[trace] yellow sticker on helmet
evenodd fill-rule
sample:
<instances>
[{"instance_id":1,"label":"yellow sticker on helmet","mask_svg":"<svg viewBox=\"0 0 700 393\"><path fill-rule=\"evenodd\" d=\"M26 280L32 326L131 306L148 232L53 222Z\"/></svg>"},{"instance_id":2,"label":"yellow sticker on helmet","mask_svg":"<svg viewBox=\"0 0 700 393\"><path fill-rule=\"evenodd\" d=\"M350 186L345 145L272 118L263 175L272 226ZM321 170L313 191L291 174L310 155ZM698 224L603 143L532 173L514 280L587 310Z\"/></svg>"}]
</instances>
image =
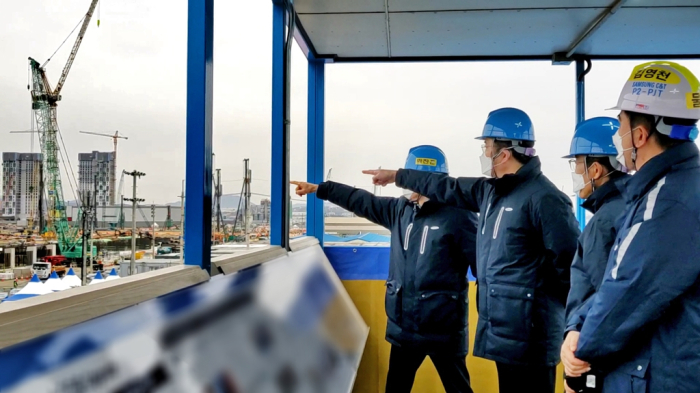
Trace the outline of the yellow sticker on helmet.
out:
<instances>
[{"instance_id":1,"label":"yellow sticker on helmet","mask_svg":"<svg viewBox=\"0 0 700 393\"><path fill-rule=\"evenodd\" d=\"M690 109L700 109L700 93L696 92L690 92L686 93L686 100L687 108Z\"/></svg>"},{"instance_id":2,"label":"yellow sticker on helmet","mask_svg":"<svg viewBox=\"0 0 700 393\"><path fill-rule=\"evenodd\" d=\"M415 162L417 166L418 165L423 165L436 167L437 165L437 161L436 159L424 158L416 158Z\"/></svg>"},{"instance_id":3,"label":"yellow sticker on helmet","mask_svg":"<svg viewBox=\"0 0 700 393\"><path fill-rule=\"evenodd\" d=\"M652 81L661 82L669 84L676 84L680 83L680 79L677 74L664 68L656 67L644 67L644 65L636 66L628 81Z\"/></svg>"}]
</instances>

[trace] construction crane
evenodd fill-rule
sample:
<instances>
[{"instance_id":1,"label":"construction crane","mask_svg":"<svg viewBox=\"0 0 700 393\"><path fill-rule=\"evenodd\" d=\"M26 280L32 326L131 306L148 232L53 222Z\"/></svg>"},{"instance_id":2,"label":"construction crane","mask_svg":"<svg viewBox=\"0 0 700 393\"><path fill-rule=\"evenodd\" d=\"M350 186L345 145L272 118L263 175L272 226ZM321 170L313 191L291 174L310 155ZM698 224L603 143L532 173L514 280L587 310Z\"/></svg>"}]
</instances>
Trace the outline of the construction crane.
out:
<instances>
[{"instance_id":1,"label":"construction crane","mask_svg":"<svg viewBox=\"0 0 700 393\"><path fill-rule=\"evenodd\" d=\"M117 191L118 195L119 195L120 207L118 215L118 219L116 224L116 228L120 229L124 228L125 221L123 205L124 205L123 187L124 183L124 176L126 172L123 170L120 179L119 187Z\"/></svg>"},{"instance_id":2,"label":"construction crane","mask_svg":"<svg viewBox=\"0 0 700 393\"><path fill-rule=\"evenodd\" d=\"M119 131L115 131L114 135L107 134L84 131L80 131L80 133L99 136L108 137L113 139L114 150L113 151L113 158L111 172L110 176L112 180L112 184L110 184L110 205L115 205L115 199L114 182L117 172L117 151L118 139L128 139L128 137L122 136L119 135Z\"/></svg>"},{"instance_id":3,"label":"construction crane","mask_svg":"<svg viewBox=\"0 0 700 393\"><path fill-rule=\"evenodd\" d=\"M67 258L79 258L82 254L82 248L78 234L78 228L70 228L68 221L63 193L59 160L60 153L59 144L59 129L57 121L57 104L62 98L60 94L84 37L87 28L95 10L98 0L92 0L84 18L79 32L56 87L52 89L45 71L45 66L51 59L42 66L39 62L30 57L29 62L32 78L30 88L32 103L32 108L39 135L42 154L45 185L48 194L47 207L48 217L47 226L56 233L60 253ZM66 171L71 171L70 166Z\"/></svg>"}]
</instances>

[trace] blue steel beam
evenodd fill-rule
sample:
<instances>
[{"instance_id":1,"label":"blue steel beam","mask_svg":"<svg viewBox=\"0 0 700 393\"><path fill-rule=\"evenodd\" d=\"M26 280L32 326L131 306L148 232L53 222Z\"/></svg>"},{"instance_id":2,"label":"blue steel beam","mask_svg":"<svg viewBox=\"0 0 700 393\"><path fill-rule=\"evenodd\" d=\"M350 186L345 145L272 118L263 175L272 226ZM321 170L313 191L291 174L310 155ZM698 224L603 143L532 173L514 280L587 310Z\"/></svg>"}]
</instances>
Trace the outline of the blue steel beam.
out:
<instances>
[{"instance_id":1,"label":"blue steel beam","mask_svg":"<svg viewBox=\"0 0 700 393\"><path fill-rule=\"evenodd\" d=\"M307 182L318 184L324 180L324 143L325 97L325 62L317 60L308 60L308 90L307 143ZM317 198L315 194L308 194L307 199L307 215L306 220L307 236L315 236L323 246L324 224L324 218L323 201Z\"/></svg>"},{"instance_id":2,"label":"blue steel beam","mask_svg":"<svg viewBox=\"0 0 700 393\"><path fill-rule=\"evenodd\" d=\"M289 72L289 60L290 54L286 47L285 16L287 14L284 3L275 0L273 4L272 73L272 107L271 132L272 136L271 169L271 195L270 240L271 244L289 248L289 215L291 211L290 207L289 162Z\"/></svg>"},{"instance_id":3,"label":"blue steel beam","mask_svg":"<svg viewBox=\"0 0 700 393\"><path fill-rule=\"evenodd\" d=\"M296 16L296 21L295 25L294 38L302 52L309 61L316 60L315 54L315 50L303 28L299 20L298 16ZM325 62L330 62L330 60L326 58Z\"/></svg>"},{"instance_id":4,"label":"blue steel beam","mask_svg":"<svg viewBox=\"0 0 700 393\"><path fill-rule=\"evenodd\" d=\"M185 264L198 266L209 272L211 265L211 220L212 198L212 119L213 89L213 14L214 0L188 0L188 26L187 101L186 140L186 201L187 225L184 234L185 239L184 260Z\"/></svg>"},{"instance_id":5,"label":"blue steel beam","mask_svg":"<svg viewBox=\"0 0 700 393\"><path fill-rule=\"evenodd\" d=\"M580 59L575 61L576 67L576 98L575 105L576 125L585 120L585 77L584 60ZM584 230L586 223L586 211L580 204L584 201L577 196L576 199L577 202L576 213L577 218L582 232Z\"/></svg>"}]
</instances>

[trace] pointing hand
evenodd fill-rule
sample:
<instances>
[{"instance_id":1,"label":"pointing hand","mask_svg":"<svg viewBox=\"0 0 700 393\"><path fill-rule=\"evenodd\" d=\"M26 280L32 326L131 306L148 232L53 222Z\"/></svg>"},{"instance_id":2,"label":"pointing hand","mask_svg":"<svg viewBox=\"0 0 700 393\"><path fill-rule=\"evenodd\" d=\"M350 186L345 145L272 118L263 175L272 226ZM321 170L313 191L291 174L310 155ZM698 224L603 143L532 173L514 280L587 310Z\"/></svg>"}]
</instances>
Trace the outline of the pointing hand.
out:
<instances>
[{"instance_id":1,"label":"pointing hand","mask_svg":"<svg viewBox=\"0 0 700 393\"><path fill-rule=\"evenodd\" d=\"M310 193L314 193L318 190L318 185L310 183L297 181L290 181L291 184L297 186L295 191L298 196L303 196Z\"/></svg>"},{"instance_id":2,"label":"pointing hand","mask_svg":"<svg viewBox=\"0 0 700 393\"><path fill-rule=\"evenodd\" d=\"M378 169L376 170L363 170L362 173L364 174L373 175L372 180L374 185L386 186L387 184L394 183L395 181L397 170L390 170Z\"/></svg>"}]
</instances>

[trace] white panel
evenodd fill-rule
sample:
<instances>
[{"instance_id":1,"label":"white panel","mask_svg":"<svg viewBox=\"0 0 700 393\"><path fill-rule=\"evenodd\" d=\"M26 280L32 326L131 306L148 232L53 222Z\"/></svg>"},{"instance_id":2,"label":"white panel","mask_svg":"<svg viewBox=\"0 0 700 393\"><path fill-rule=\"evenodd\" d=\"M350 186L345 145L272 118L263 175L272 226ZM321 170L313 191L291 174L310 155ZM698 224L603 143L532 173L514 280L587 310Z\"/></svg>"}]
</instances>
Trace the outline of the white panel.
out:
<instances>
[{"instance_id":1,"label":"white panel","mask_svg":"<svg viewBox=\"0 0 700 393\"><path fill-rule=\"evenodd\" d=\"M298 14L307 13L352 13L385 12L385 0L295 0L294 5L295 9Z\"/></svg>"},{"instance_id":2,"label":"white panel","mask_svg":"<svg viewBox=\"0 0 700 393\"><path fill-rule=\"evenodd\" d=\"M388 56L385 14L344 14L300 15L300 20L318 54L336 54L342 57L367 57Z\"/></svg>"},{"instance_id":3,"label":"white panel","mask_svg":"<svg viewBox=\"0 0 700 393\"><path fill-rule=\"evenodd\" d=\"M547 10L450 12L428 13L395 13L390 15L391 45L392 56L508 56L547 55L566 49L570 44L602 10L598 9L551 9Z\"/></svg>"},{"instance_id":4,"label":"white panel","mask_svg":"<svg viewBox=\"0 0 700 393\"><path fill-rule=\"evenodd\" d=\"M668 8L661 12L657 10L645 8L637 8L625 9L612 17L601 27L584 47L585 53L599 55L680 54L700 54L700 7L693 8Z\"/></svg>"},{"instance_id":5,"label":"white panel","mask_svg":"<svg viewBox=\"0 0 700 393\"><path fill-rule=\"evenodd\" d=\"M451 11L466 10L490 10L499 9L506 10L529 9L562 8L574 8L609 7L613 2L613 0L530 0L528 1L518 0L425 0L388 0L389 8L389 12L416 11L443 11L447 10ZM650 2L655 2L652 0L647 0Z\"/></svg>"}]
</instances>

